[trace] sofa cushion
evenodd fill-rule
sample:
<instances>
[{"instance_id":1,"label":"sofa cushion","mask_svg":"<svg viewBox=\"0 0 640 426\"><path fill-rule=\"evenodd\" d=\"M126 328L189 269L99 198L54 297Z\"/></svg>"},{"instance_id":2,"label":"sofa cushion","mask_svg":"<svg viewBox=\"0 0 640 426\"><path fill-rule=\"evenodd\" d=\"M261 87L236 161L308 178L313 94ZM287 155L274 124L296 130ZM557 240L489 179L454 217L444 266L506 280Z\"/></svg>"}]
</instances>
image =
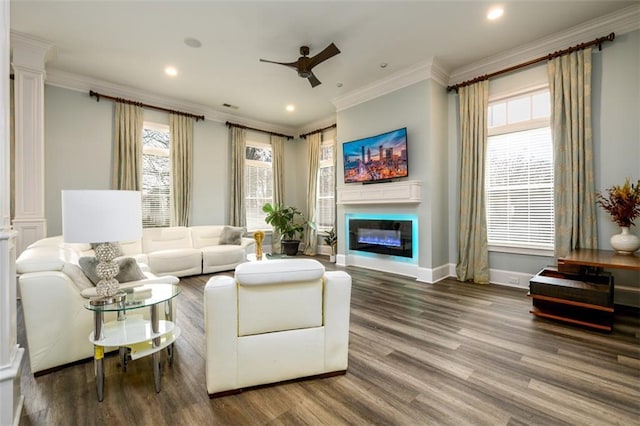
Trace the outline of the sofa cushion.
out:
<instances>
[{"instance_id":1,"label":"sofa cushion","mask_svg":"<svg viewBox=\"0 0 640 426\"><path fill-rule=\"evenodd\" d=\"M201 248L204 267L214 265L218 265L237 264L246 261L246 252L243 247L234 245L220 245Z\"/></svg>"},{"instance_id":2,"label":"sofa cushion","mask_svg":"<svg viewBox=\"0 0 640 426\"><path fill-rule=\"evenodd\" d=\"M238 283L238 332L240 336L245 336L286 330L319 327L323 325L323 283L324 267L317 261L310 259L291 260L286 259L272 261L243 263L236 268L235 278Z\"/></svg>"},{"instance_id":3,"label":"sofa cushion","mask_svg":"<svg viewBox=\"0 0 640 426\"><path fill-rule=\"evenodd\" d=\"M242 237L245 232L245 228L243 227L224 226L220 238L219 245L240 245L242 241Z\"/></svg>"},{"instance_id":4,"label":"sofa cushion","mask_svg":"<svg viewBox=\"0 0 640 426\"><path fill-rule=\"evenodd\" d=\"M114 261L119 265L120 269L118 275L115 277L118 282L122 283L144 279L145 277L134 258L119 258ZM95 257L81 257L79 260L80 267L84 273L95 286L101 280L97 273L96 268L99 262Z\"/></svg>"},{"instance_id":5,"label":"sofa cushion","mask_svg":"<svg viewBox=\"0 0 640 426\"><path fill-rule=\"evenodd\" d=\"M63 267L61 271L65 274L71 279L78 289L80 291L81 291L87 288L93 288L94 284L87 277L79 266L75 264L66 262Z\"/></svg>"},{"instance_id":6,"label":"sofa cushion","mask_svg":"<svg viewBox=\"0 0 640 426\"><path fill-rule=\"evenodd\" d=\"M149 265L150 269L156 274L168 274L182 276L200 274L202 270L202 254L200 249L185 248L176 249L156 251L148 253Z\"/></svg>"},{"instance_id":7,"label":"sofa cushion","mask_svg":"<svg viewBox=\"0 0 640 426\"><path fill-rule=\"evenodd\" d=\"M166 228L147 228L143 229L142 248L144 253L148 254L154 252L166 250L181 249L192 249L192 244L189 229L185 227L168 227Z\"/></svg>"},{"instance_id":8,"label":"sofa cushion","mask_svg":"<svg viewBox=\"0 0 640 426\"><path fill-rule=\"evenodd\" d=\"M247 286L252 285L263 285L277 282L281 283L305 281L318 279L322 277L325 271L324 267L317 261L313 259L278 259L262 262L252 262L244 263L238 266L235 271L235 277L239 284Z\"/></svg>"},{"instance_id":9,"label":"sofa cushion","mask_svg":"<svg viewBox=\"0 0 640 426\"><path fill-rule=\"evenodd\" d=\"M16 262L16 272L19 274L34 272L51 271L61 271L66 262L77 263L77 256L75 252L66 248L60 248L56 246L34 246L22 252Z\"/></svg>"},{"instance_id":10,"label":"sofa cushion","mask_svg":"<svg viewBox=\"0 0 640 426\"><path fill-rule=\"evenodd\" d=\"M200 248L219 245L220 237L224 226L220 225L207 225L205 226L193 226L189 228L191 235L192 243L194 248Z\"/></svg>"}]
</instances>

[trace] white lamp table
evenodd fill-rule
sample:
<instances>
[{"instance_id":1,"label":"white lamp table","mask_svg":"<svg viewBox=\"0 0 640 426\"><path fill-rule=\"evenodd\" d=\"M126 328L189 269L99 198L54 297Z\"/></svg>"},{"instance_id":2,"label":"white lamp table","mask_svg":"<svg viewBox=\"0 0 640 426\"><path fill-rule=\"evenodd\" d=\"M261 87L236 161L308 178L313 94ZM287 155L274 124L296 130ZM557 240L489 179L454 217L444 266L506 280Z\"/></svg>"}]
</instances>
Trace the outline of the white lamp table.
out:
<instances>
[{"instance_id":1,"label":"white lamp table","mask_svg":"<svg viewBox=\"0 0 640 426\"><path fill-rule=\"evenodd\" d=\"M104 347L118 347L122 367L125 372L128 359L134 360L149 355L153 356L155 390L160 393L161 350L166 348L169 365L173 357L173 345L181 332L179 327L173 322L172 313L172 301L180 293L180 289L177 285L165 284L147 284L118 293L117 302L102 305L99 299L91 300L84 307L94 312L94 332L89 335L89 341L94 344L94 359L97 395L99 402L103 401L104 393ZM144 308L150 308L150 319L144 319L141 313L127 316L127 312L139 311ZM118 312L117 320L104 323L104 312Z\"/></svg>"}]
</instances>

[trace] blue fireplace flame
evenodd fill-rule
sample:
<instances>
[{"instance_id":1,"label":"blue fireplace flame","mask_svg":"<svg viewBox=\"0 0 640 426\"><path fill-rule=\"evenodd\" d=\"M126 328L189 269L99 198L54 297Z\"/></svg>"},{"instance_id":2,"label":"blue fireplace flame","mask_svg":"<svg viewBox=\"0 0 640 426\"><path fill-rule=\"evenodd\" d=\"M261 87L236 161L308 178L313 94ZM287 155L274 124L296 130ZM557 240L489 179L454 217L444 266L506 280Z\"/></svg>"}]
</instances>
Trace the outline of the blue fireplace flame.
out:
<instances>
[{"instance_id":1,"label":"blue fireplace flame","mask_svg":"<svg viewBox=\"0 0 640 426\"><path fill-rule=\"evenodd\" d=\"M400 231L392 230L371 229L361 228L358 231L358 235L357 242L363 244L370 244L391 247L401 247L401 235Z\"/></svg>"}]
</instances>

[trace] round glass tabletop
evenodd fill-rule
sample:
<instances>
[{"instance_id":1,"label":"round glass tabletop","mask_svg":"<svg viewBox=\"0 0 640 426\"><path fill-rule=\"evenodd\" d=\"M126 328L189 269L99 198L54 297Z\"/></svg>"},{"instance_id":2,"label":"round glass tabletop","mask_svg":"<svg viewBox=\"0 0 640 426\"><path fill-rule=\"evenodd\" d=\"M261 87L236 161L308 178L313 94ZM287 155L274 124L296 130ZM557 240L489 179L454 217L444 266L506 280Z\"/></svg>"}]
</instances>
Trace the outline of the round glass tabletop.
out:
<instances>
[{"instance_id":1,"label":"round glass tabletop","mask_svg":"<svg viewBox=\"0 0 640 426\"><path fill-rule=\"evenodd\" d=\"M100 297L92 299L85 304L85 308L89 310L106 312L117 311L123 311L152 306L169 300L177 296L181 291L177 285L169 284L148 284L140 286L121 290L116 298L116 301L111 303L100 303Z\"/></svg>"}]
</instances>

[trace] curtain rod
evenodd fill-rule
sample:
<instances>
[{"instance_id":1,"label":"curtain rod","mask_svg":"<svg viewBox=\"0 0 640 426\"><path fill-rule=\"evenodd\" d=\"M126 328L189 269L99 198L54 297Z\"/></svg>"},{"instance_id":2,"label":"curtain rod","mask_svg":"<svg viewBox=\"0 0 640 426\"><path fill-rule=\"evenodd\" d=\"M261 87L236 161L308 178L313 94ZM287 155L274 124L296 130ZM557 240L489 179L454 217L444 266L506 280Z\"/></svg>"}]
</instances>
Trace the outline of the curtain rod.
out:
<instances>
[{"instance_id":1,"label":"curtain rod","mask_svg":"<svg viewBox=\"0 0 640 426\"><path fill-rule=\"evenodd\" d=\"M260 129L255 128L227 121L226 125L230 127L234 127L246 129L264 133L276 136L284 137L288 139L293 139L293 136L278 133Z\"/></svg>"},{"instance_id":2,"label":"curtain rod","mask_svg":"<svg viewBox=\"0 0 640 426\"><path fill-rule=\"evenodd\" d=\"M336 128L337 126L336 124L332 124L332 125L306 133L299 136L301 138L305 138L305 140L307 136L327 130L332 128Z\"/></svg>"},{"instance_id":3,"label":"curtain rod","mask_svg":"<svg viewBox=\"0 0 640 426\"><path fill-rule=\"evenodd\" d=\"M89 93L90 97L96 97L96 101L99 102L101 97L102 98L114 101L127 104L134 105L146 108L153 109L175 114L193 118L197 121L206 119L204 115L195 115L193 114L165 108L129 100L122 98L114 97L98 93L91 90Z\"/></svg>"},{"instance_id":4,"label":"curtain rod","mask_svg":"<svg viewBox=\"0 0 640 426\"><path fill-rule=\"evenodd\" d=\"M598 49L602 50L602 44L607 41L613 41L615 38L615 33L611 32L608 36L600 37L588 42L582 43L566 49L557 51L541 57L513 66L488 74L447 87L447 91L455 90L457 92L459 88L495 77L496 76L507 73L530 66L531 65L571 53L575 51L578 51L594 45L598 45Z\"/></svg>"}]
</instances>

